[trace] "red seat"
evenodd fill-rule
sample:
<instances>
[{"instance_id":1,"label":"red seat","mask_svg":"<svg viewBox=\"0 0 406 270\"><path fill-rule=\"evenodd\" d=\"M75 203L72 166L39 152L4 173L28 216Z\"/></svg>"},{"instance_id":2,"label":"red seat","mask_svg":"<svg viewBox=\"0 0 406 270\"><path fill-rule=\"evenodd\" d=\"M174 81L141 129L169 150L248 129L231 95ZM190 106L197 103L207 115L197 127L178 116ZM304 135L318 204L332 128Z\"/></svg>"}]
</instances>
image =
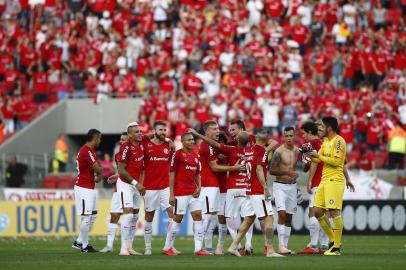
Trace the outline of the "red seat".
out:
<instances>
[{"instance_id":1,"label":"red seat","mask_svg":"<svg viewBox=\"0 0 406 270\"><path fill-rule=\"evenodd\" d=\"M43 188L50 189L56 189L57 187L57 183L58 181L56 177L51 175L45 177L42 184Z\"/></svg>"},{"instance_id":2,"label":"red seat","mask_svg":"<svg viewBox=\"0 0 406 270\"><path fill-rule=\"evenodd\" d=\"M71 177L67 178L69 177L62 177L58 180L57 184L57 188L60 189L72 189L73 187L73 183Z\"/></svg>"},{"instance_id":3,"label":"red seat","mask_svg":"<svg viewBox=\"0 0 406 270\"><path fill-rule=\"evenodd\" d=\"M347 153L347 157L346 158L347 162L356 161L359 159L360 155L361 154L357 151L352 151Z\"/></svg>"},{"instance_id":4,"label":"red seat","mask_svg":"<svg viewBox=\"0 0 406 270\"><path fill-rule=\"evenodd\" d=\"M388 23L395 24L399 24L400 19L402 15L402 11L399 9L389 9L387 15L387 17L386 22Z\"/></svg>"},{"instance_id":5,"label":"red seat","mask_svg":"<svg viewBox=\"0 0 406 270\"><path fill-rule=\"evenodd\" d=\"M388 154L387 151L383 150L379 151L376 151L375 154L375 160L374 158L376 168L381 168L385 167L385 166L387 162L387 158Z\"/></svg>"}]
</instances>

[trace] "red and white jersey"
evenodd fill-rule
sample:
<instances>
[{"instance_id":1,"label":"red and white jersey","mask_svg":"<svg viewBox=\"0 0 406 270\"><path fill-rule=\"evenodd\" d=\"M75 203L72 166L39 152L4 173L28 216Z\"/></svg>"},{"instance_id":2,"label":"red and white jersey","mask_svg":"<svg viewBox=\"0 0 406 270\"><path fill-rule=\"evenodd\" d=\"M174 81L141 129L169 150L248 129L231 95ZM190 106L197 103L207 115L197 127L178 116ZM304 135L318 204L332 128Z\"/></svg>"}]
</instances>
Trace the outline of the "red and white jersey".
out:
<instances>
[{"instance_id":1,"label":"red and white jersey","mask_svg":"<svg viewBox=\"0 0 406 270\"><path fill-rule=\"evenodd\" d=\"M77 155L76 162L78 174L77 179L75 185L83 188L94 189L95 185L95 175L92 165L98 162L98 158L94 150L86 145L82 146Z\"/></svg>"},{"instance_id":2,"label":"red and white jersey","mask_svg":"<svg viewBox=\"0 0 406 270\"><path fill-rule=\"evenodd\" d=\"M321 162L317 164L317 166L316 171L311 181L311 188L316 187L320 184L321 180L323 167L323 163ZM314 139L314 140L310 142L311 149L314 150L319 151L322 145L322 140L320 139Z\"/></svg>"},{"instance_id":3,"label":"red and white jersey","mask_svg":"<svg viewBox=\"0 0 406 270\"><path fill-rule=\"evenodd\" d=\"M168 142L164 142L161 144L156 144L152 142L148 137L144 137L143 141L144 151L145 174L143 184L146 190L160 190L169 187L169 175L170 165L172 153L171 148Z\"/></svg>"},{"instance_id":4,"label":"red and white jersey","mask_svg":"<svg viewBox=\"0 0 406 270\"><path fill-rule=\"evenodd\" d=\"M218 171L217 176L219 183L220 194L221 193L226 193L227 191L227 182L228 172L219 172ZM218 164L223 165L228 165L228 161L227 156L221 153L220 152L218 155Z\"/></svg>"},{"instance_id":5,"label":"red and white jersey","mask_svg":"<svg viewBox=\"0 0 406 270\"><path fill-rule=\"evenodd\" d=\"M219 183L218 176L211 168L209 164L212 161L216 161L218 155L217 150L210 146L210 145L203 141L199 146L199 160L201 164L202 168L201 173L201 186L204 187L219 187Z\"/></svg>"},{"instance_id":6,"label":"red and white jersey","mask_svg":"<svg viewBox=\"0 0 406 270\"><path fill-rule=\"evenodd\" d=\"M126 165L125 169L129 173L131 177L138 181L140 180L141 173L144 169L144 153L142 144L135 145L128 141L120 147L118 163L125 163ZM121 175L120 174L120 179L127 183L131 183Z\"/></svg>"},{"instance_id":7,"label":"red and white jersey","mask_svg":"<svg viewBox=\"0 0 406 270\"><path fill-rule=\"evenodd\" d=\"M264 194L264 190L261 184L257 175L256 170L258 165L262 165L263 169L264 176L266 181L267 172L268 156L265 147L259 145L255 145L252 148L254 152L252 159L248 158L246 161L247 172L249 179L249 183L247 187L247 195L259 195Z\"/></svg>"},{"instance_id":8,"label":"red and white jersey","mask_svg":"<svg viewBox=\"0 0 406 270\"><path fill-rule=\"evenodd\" d=\"M250 147L244 148L237 146L233 146L221 144L220 147L220 152L224 153L228 158L228 165L235 165L237 162L242 165L246 163L246 159L249 159L253 155L253 151ZM248 178L246 172L235 171L231 171L228 176L226 188L229 189L239 189L247 187Z\"/></svg>"},{"instance_id":9,"label":"red and white jersey","mask_svg":"<svg viewBox=\"0 0 406 270\"><path fill-rule=\"evenodd\" d=\"M118 167L120 156L120 152L117 152L114 157L115 162L117 167ZM117 180L114 184L114 192L117 192Z\"/></svg>"},{"instance_id":10,"label":"red and white jersey","mask_svg":"<svg viewBox=\"0 0 406 270\"><path fill-rule=\"evenodd\" d=\"M175 173L174 196L183 196L192 195L195 190L196 190L197 186L195 181L196 175L199 175L200 171L200 165L197 154L193 151L189 153L183 150L184 149L179 149L174 153L172 158L170 171Z\"/></svg>"}]
</instances>

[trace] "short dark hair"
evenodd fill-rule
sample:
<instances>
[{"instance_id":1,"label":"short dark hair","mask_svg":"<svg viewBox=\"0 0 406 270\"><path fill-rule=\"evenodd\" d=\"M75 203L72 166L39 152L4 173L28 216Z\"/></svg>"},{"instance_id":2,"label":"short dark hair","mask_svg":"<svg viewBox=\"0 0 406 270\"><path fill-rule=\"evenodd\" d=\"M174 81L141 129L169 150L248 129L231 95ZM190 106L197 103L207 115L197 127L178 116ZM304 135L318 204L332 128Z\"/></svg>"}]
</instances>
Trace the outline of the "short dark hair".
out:
<instances>
[{"instance_id":1,"label":"short dark hair","mask_svg":"<svg viewBox=\"0 0 406 270\"><path fill-rule=\"evenodd\" d=\"M191 136L194 138L193 134L189 132L187 132L181 135L181 140L182 142L185 138L185 137L190 135Z\"/></svg>"},{"instance_id":2,"label":"short dark hair","mask_svg":"<svg viewBox=\"0 0 406 270\"><path fill-rule=\"evenodd\" d=\"M203 129L205 133L209 127L212 126L217 125L217 122L213 120L207 120L203 125Z\"/></svg>"},{"instance_id":3,"label":"short dark hair","mask_svg":"<svg viewBox=\"0 0 406 270\"><path fill-rule=\"evenodd\" d=\"M313 135L317 135L318 133L318 127L316 123L311 121L309 121L305 122L302 126L301 129L307 133L311 133Z\"/></svg>"},{"instance_id":4,"label":"short dark hair","mask_svg":"<svg viewBox=\"0 0 406 270\"><path fill-rule=\"evenodd\" d=\"M95 136L101 134L101 132L99 130L95 129L90 129L87 134L86 139L87 142L89 142L93 140Z\"/></svg>"},{"instance_id":5,"label":"short dark hair","mask_svg":"<svg viewBox=\"0 0 406 270\"><path fill-rule=\"evenodd\" d=\"M220 131L219 138L219 142L225 144L227 144L228 138L225 132L224 131Z\"/></svg>"},{"instance_id":6,"label":"short dark hair","mask_svg":"<svg viewBox=\"0 0 406 270\"><path fill-rule=\"evenodd\" d=\"M289 131L295 131L295 128L293 126L289 126L284 128L284 133L285 133Z\"/></svg>"},{"instance_id":7,"label":"short dark hair","mask_svg":"<svg viewBox=\"0 0 406 270\"><path fill-rule=\"evenodd\" d=\"M123 135L127 136L129 134L126 132L122 132L120 136L125 136Z\"/></svg>"},{"instance_id":8,"label":"short dark hair","mask_svg":"<svg viewBox=\"0 0 406 270\"><path fill-rule=\"evenodd\" d=\"M241 120L237 120L233 121L229 124L232 125L236 125L240 128L245 131L246 130L244 122Z\"/></svg>"},{"instance_id":9,"label":"short dark hair","mask_svg":"<svg viewBox=\"0 0 406 270\"><path fill-rule=\"evenodd\" d=\"M330 127L334 132L338 133L338 121L335 117L327 116L329 117L324 117L322 120L323 124L327 127L325 128Z\"/></svg>"},{"instance_id":10,"label":"short dark hair","mask_svg":"<svg viewBox=\"0 0 406 270\"><path fill-rule=\"evenodd\" d=\"M158 120L154 122L153 125L153 129L156 129L157 126L167 126L166 122L165 122L161 120Z\"/></svg>"}]
</instances>

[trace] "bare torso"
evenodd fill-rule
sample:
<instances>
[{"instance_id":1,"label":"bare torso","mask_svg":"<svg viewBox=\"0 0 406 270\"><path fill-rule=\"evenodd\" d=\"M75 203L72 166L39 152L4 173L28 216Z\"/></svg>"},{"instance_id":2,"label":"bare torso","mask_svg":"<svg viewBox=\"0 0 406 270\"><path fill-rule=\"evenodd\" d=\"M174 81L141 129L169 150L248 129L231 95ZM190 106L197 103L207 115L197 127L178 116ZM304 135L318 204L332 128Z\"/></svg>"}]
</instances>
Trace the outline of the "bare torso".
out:
<instances>
[{"instance_id":1,"label":"bare torso","mask_svg":"<svg viewBox=\"0 0 406 270\"><path fill-rule=\"evenodd\" d=\"M298 159L299 153L298 147L294 146L291 149L286 147L285 145L282 145L275 150L275 154L277 151L280 155L281 159L279 163L279 166L280 170L287 171L295 171L296 164ZM296 182L296 178L292 178L291 176L287 175L283 175L279 176L276 176L276 181L286 183L292 183Z\"/></svg>"}]
</instances>

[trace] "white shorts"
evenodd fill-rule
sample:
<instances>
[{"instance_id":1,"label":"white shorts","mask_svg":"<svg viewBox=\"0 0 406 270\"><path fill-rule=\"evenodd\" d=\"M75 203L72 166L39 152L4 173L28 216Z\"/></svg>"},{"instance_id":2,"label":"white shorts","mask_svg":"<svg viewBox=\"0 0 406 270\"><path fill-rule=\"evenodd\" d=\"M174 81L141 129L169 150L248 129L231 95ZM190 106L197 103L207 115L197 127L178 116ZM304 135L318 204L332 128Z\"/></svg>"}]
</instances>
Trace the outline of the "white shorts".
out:
<instances>
[{"instance_id":1,"label":"white shorts","mask_svg":"<svg viewBox=\"0 0 406 270\"><path fill-rule=\"evenodd\" d=\"M311 194L309 200L309 206L310 208L314 207L315 196L317 189L317 187L313 187L311 190L312 193Z\"/></svg>"},{"instance_id":2,"label":"white shorts","mask_svg":"<svg viewBox=\"0 0 406 270\"><path fill-rule=\"evenodd\" d=\"M195 198L191 195L187 195L185 196L177 196L175 197L175 201L174 214L179 215L183 215L186 213L186 209L189 208L189 211L192 212L197 211L201 211L202 209L202 203L199 198Z\"/></svg>"},{"instance_id":3,"label":"white shorts","mask_svg":"<svg viewBox=\"0 0 406 270\"><path fill-rule=\"evenodd\" d=\"M121 202L121 208L127 208L138 209L140 208L141 196L137 189L132 185L125 182L118 178L117 183L117 193L119 194Z\"/></svg>"},{"instance_id":4,"label":"white shorts","mask_svg":"<svg viewBox=\"0 0 406 270\"><path fill-rule=\"evenodd\" d=\"M273 214L273 208L272 203L270 200L268 201L265 200L265 196L263 195L250 195L249 198L251 204L254 210L255 214L257 218L261 218L267 216L272 216Z\"/></svg>"},{"instance_id":5,"label":"white shorts","mask_svg":"<svg viewBox=\"0 0 406 270\"><path fill-rule=\"evenodd\" d=\"M201 190L199 199L202 201L202 213L206 214L211 213L216 213L219 211L219 207L218 203L220 195L220 192L218 187L202 187Z\"/></svg>"},{"instance_id":6,"label":"white shorts","mask_svg":"<svg viewBox=\"0 0 406 270\"><path fill-rule=\"evenodd\" d=\"M275 199L275 204L277 212L280 211L286 211L286 213L291 214L295 214L297 210L297 187L296 183L292 184L283 184L275 182L273 184L273 195Z\"/></svg>"},{"instance_id":7,"label":"white shorts","mask_svg":"<svg viewBox=\"0 0 406 270\"><path fill-rule=\"evenodd\" d=\"M97 191L93 189L83 188L75 185L74 188L76 212L77 215L90 215L96 211L97 211Z\"/></svg>"},{"instance_id":8,"label":"white shorts","mask_svg":"<svg viewBox=\"0 0 406 270\"><path fill-rule=\"evenodd\" d=\"M247 196L246 195L246 190L244 189L228 189L226 194L225 217L228 218L233 217L237 217L241 216L242 217L251 216L255 215L254 210Z\"/></svg>"},{"instance_id":9,"label":"white shorts","mask_svg":"<svg viewBox=\"0 0 406 270\"><path fill-rule=\"evenodd\" d=\"M224 216L225 214L226 197L226 193L220 193L218 202L219 212L218 210L217 215L219 215Z\"/></svg>"},{"instance_id":10,"label":"white shorts","mask_svg":"<svg viewBox=\"0 0 406 270\"><path fill-rule=\"evenodd\" d=\"M114 192L112 196L110 208L110 213L123 213L121 201L120 194L119 192Z\"/></svg>"},{"instance_id":11,"label":"white shorts","mask_svg":"<svg viewBox=\"0 0 406 270\"><path fill-rule=\"evenodd\" d=\"M156 211L160 209L165 210L171 206L169 203L170 192L169 187L161 190L146 190L144 197L145 211L147 212L151 212Z\"/></svg>"}]
</instances>

